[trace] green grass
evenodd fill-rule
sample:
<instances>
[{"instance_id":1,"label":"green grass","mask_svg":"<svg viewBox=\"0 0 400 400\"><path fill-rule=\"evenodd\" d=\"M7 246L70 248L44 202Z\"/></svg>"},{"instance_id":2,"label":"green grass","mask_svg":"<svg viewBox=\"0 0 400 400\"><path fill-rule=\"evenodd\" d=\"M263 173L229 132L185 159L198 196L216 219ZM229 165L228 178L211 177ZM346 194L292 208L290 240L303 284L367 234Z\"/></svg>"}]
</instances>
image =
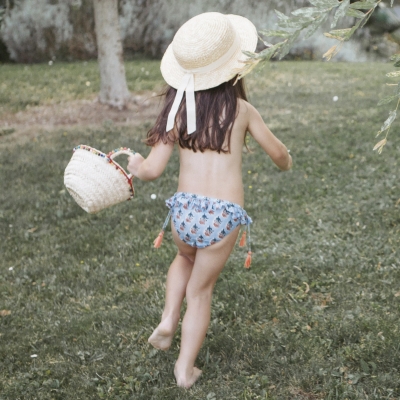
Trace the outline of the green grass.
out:
<instances>
[{"instance_id":1,"label":"green grass","mask_svg":"<svg viewBox=\"0 0 400 400\"><path fill-rule=\"evenodd\" d=\"M60 103L76 99L86 98L95 96L100 88L100 83L97 62L86 62L64 63L23 65L17 64L0 64L0 116L5 113L23 110L28 107L53 103ZM133 91L156 90L163 85L163 81L159 71L159 62L144 60L138 60L125 63L125 67L129 90Z\"/></svg>"},{"instance_id":2,"label":"green grass","mask_svg":"<svg viewBox=\"0 0 400 400\"><path fill-rule=\"evenodd\" d=\"M169 231L160 249L152 250L152 241L157 235L167 212L163 200L176 191L178 158L175 152L163 176L157 182L136 182L136 199L92 216L80 210L63 187L63 173L75 144L86 143L106 151L125 144L147 155L147 150L142 141L149 123L133 129L109 125L38 132L34 139L16 143L12 134L0 138L0 255L0 310L11 310L11 314L0 318L0 399L283 399L397 399L400 395L399 331L400 303L400 232L398 171L400 143L397 121L390 142L380 156L371 150L376 141L374 137L389 109L375 107L378 98L386 94L384 74L391 66L387 64L275 63L254 75L248 83L253 104L258 107L271 129L292 150L294 169L282 174L251 140L252 153L244 155L243 168L247 210L254 220L252 228L253 264L249 271L242 268L246 252L236 248L216 286L210 327L197 364L204 372L200 380L189 392L175 387L172 369L179 350L179 329L170 351L164 354L149 347L146 340L159 320L163 305L165 275L175 252ZM1 73L8 68L6 84L13 82L19 95L2 102L7 109L21 109L18 99L31 99L19 75L28 71L38 77L32 84L59 102L58 87L69 87L67 99L95 94L96 89L74 83L82 64L68 64L57 71L47 66L1 66ZM91 72L81 79L96 80L94 63L89 65ZM40 71L52 71L47 85ZM157 62L147 62L149 70L157 71ZM154 74L155 87L160 84L160 76ZM46 94L38 103L50 101ZM157 194L157 200L149 199L152 192ZM127 70L139 68L128 63ZM336 94L340 101L331 101Z\"/></svg>"}]
</instances>

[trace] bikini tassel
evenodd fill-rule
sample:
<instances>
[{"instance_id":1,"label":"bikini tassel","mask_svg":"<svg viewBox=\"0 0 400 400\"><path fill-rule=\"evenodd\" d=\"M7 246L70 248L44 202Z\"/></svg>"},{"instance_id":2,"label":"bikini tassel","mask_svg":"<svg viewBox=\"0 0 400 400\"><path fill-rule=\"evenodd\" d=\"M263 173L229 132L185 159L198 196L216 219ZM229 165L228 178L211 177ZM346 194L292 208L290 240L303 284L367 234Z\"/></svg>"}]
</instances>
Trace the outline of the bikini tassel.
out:
<instances>
[{"instance_id":1,"label":"bikini tassel","mask_svg":"<svg viewBox=\"0 0 400 400\"><path fill-rule=\"evenodd\" d=\"M252 261L251 243L250 237L250 225L248 222L247 226L248 236L248 250L246 259L244 265L245 268L249 269ZM246 239L246 229L243 233L241 242L240 243L241 245L243 240L243 246L245 245Z\"/></svg>"},{"instance_id":2,"label":"bikini tassel","mask_svg":"<svg viewBox=\"0 0 400 400\"><path fill-rule=\"evenodd\" d=\"M239 247L244 247L246 244L246 230L244 230L241 237L239 244Z\"/></svg>"},{"instance_id":3,"label":"bikini tassel","mask_svg":"<svg viewBox=\"0 0 400 400\"><path fill-rule=\"evenodd\" d=\"M153 245L154 243L154 248L158 248L161 246L164 234L164 232L168 224L172 211L172 209L170 209L166 219L163 225L162 229L159 234L157 238L154 240Z\"/></svg>"},{"instance_id":4,"label":"bikini tassel","mask_svg":"<svg viewBox=\"0 0 400 400\"><path fill-rule=\"evenodd\" d=\"M250 251L249 250L246 258L245 263L245 265L244 263L245 268L249 268L251 264L252 258L252 252Z\"/></svg>"},{"instance_id":5,"label":"bikini tassel","mask_svg":"<svg viewBox=\"0 0 400 400\"><path fill-rule=\"evenodd\" d=\"M153 244L154 244L154 248L159 248L161 246L164 234L164 230L162 230L154 241Z\"/></svg>"}]
</instances>

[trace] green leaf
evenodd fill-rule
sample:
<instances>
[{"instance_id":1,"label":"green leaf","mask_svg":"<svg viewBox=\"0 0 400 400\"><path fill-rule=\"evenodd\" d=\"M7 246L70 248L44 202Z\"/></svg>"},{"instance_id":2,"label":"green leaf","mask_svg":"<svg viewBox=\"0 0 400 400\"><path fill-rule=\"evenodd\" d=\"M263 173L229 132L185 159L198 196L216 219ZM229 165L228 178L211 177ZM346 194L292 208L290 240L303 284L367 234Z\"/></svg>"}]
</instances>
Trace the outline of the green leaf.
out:
<instances>
[{"instance_id":1,"label":"green leaf","mask_svg":"<svg viewBox=\"0 0 400 400\"><path fill-rule=\"evenodd\" d=\"M372 13L368 13L366 18L362 19L360 19L357 23L357 28L359 27L362 28L368 21L372 15Z\"/></svg>"},{"instance_id":2,"label":"green leaf","mask_svg":"<svg viewBox=\"0 0 400 400\"><path fill-rule=\"evenodd\" d=\"M291 13L295 16L312 17L313 17L322 13L327 12L331 9L328 8L324 9L320 9L315 7L306 7L295 10Z\"/></svg>"},{"instance_id":3,"label":"green leaf","mask_svg":"<svg viewBox=\"0 0 400 400\"><path fill-rule=\"evenodd\" d=\"M259 35L258 36L259 40L261 40L266 47L269 48L273 46L273 44L265 40Z\"/></svg>"},{"instance_id":4,"label":"green leaf","mask_svg":"<svg viewBox=\"0 0 400 400\"><path fill-rule=\"evenodd\" d=\"M280 50L279 57L279 59L281 59L286 55L288 54L295 41L298 37L300 33L300 30L298 30L292 35L282 47Z\"/></svg>"},{"instance_id":5,"label":"green leaf","mask_svg":"<svg viewBox=\"0 0 400 400\"><path fill-rule=\"evenodd\" d=\"M259 33L260 34L267 37L287 37L291 35L293 33L282 30L260 30Z\"/></svg>"},{"instance_id":6,"label":"green leaf","mask_svg":"<svg viewBox=\"0 0 400 400\"><path fill-rule=\"evenodd\" d=\"M303 30L304 38L305 39L306 39L312 36L326 19L327 19L328 15L328 13L325 13L327 14L321 16L320 18L316 18L312 24L311 24Z\"/></svg>"},{"instance_id":7,"label":"green leaf","mask_svg":"<svg viewBox=\"0 0 400 400\"><path fill-rule=\"evenodd\" d=\"M310 3L315 6L321 8L327 8L331 9L331 8L339 6L340 4L341 3L336 0L309 0Z\"/></svg>"},{"instance_id":8,"label":"green leaf","mask_svg":"<svg viewBox=\"0 0 400 400\"><path fill-rule=\"evenodd\" d=\"M351 33L352 28L346 28L342 29L338 29L330 31L329 33L336 36L345 37L347 36L350 31Z\"/></svg>"},{"instance_id":9,"label":"green leaf","mask_svg":"<svg viewBox=\"0 0 400 400\"><path fill-rule=\"evenodd\" d=\"M279 48L283 46L285 42L280 42L267 49L265 49L258 54L258 58L262 61L268 61L276 54L279 49Z\"/></svg>"},{"instance_id":10,"label":"green leaf","mask_svg":"<svg viewBox=\"0 0 400 400\"><path fill-rule=\"evenodd\" d=\"M243 54L244 54L250 58L254 59L257 58L258 58L258 54L253 52L247 51L244 50L243 52L242 50Z\"/></svg>"},{"instance_id":11,"label":"green leaf","mask_svg":"<svg viewBox=\"0 0 400 400\"><path fill-rule=\"evenodd\" d=\"M347 28L343 29L333 30L328 33L324 33L325 36L327 37L336 39L340 41L345 41L349 39L353 32L353 28Z\"/></svg>"},{"instance_id":12,"label":"green leaf","mask_svg":"<svg viewBox=\"0 0 400 400\"><path fill-rule=\"evenodd\" d=\"M330 37L329 35L334 38L341 41L348 41L354 33L359 27L362 21L361 18L352 28L348 28L330 31L328 35L325 34L325 36Z\"/></svg>"},{"instance_id":13,"label":"green leaf","mask_svg":"<svg viewBox=\"0 0 400 400\"><path fill-rule=\"evenodd\" d=\"M379 106L383 105L388 104L394 100L398 98L398 96L394 95L390 96L384 98L379 101L377 105Z\"/></svg>"},{"instance_id":14,"label":"green leaf","mask_svg":"<svg viewBox=\"0 0 400 400\"><path fill-rule=\"evenodd\" d=\"M325 35L326 37L331 39L335 39L339 41L344 41L344 39L342 37L333 35L329 33L324 33L324 37Z\"/></svg>"},{"instance_id":15,"label":"green leaf","mask_svg":"<svg viewBox=\"0 0 400 400\"><path fill-rule=\"evenodd\" d=\"M339 19L344 17L348 9L350 4L350 0L343 0L339 7L337 9L331 25L331 28L334 28L336 25Z\"/></svg>"},{"instance_id":16,"label":"green leaf","mask_svg":"<svg viewBox=\"0 0 400 400\"><path fill-rule=\"evenodd\" d=\"M289 17L277 10L274 10L279 20L282 21L288 20L291 17Z\"/></svg>"},{"instance_id":17,"label":"green leaf","mask_svg":"<svg viewBox=\"0 0 400 400\"><path fill-rule=\"evenodd\" d=\"M273 48L268 48L259 53L259 57L261 61L269 61L273 56L277 49Z\"/></svg>"},{"instance_id":18,"label":"green leaf","mask_svg":"<svg viewBox=\"0 0 400 400\"><path fill-rule=\"evenodd\" d=\"M293 17L286 20L282 20L278 22L278 26L281 28L286 29L293 29L297 30L305 28L313 22L313 18L297 17Z\"/></svg>"},{"instance_id":19,"label":"green leaf","mask_svg":"<svg viewBox=\"0 0 400 400\"><path fill-rule=\"evenodd\" d=\"M263 39L259 36L258 36L259 38L267 48L269 48L273 46L273 44Z\"/></svg>"},{"instance_id":20,"label":"green leaf","mask_svg":"<svg viewBox=\"0 0 400 400\"><path fill-rule=\"evenodd\" d=\"M361 11L355 9L349 8L348 8L346 12L346 16L351 17L357 18L359 19L364 18L366 14Z\"/></svg>"},{"instance_id":21,"label":"green leaf","mask_svg":"<svg viewBox=\"0 0 400 400\"><path fill-rule=\"evenodd\" d=\"M364 9L368 10L376 7L378 3L377 1L371 0L367 0L365 1L359 1L351 4L350 7L350 8L357 9L357 10Z\"/></svg>"},{"instance_id":22,"label":"green leaf","mask_svg":"<svg viewBox=\"0 0 400 400\"><path fill-rule=\"evenodd\" d=\"M394 111L390 111L389 116L385 122L383 124L380 130L380 132L383 132L388 129L396 118L396 110L392 110Z\"/></svg>"},{"instance_id":23,"label":"green leaf","mask_svg":"<svg viewBox=\"0 0 400 400\"><path fill-rule=\"evenodd\" d=\"M353 32L358 29L358 28L363 26L369 19L372 14L371 12L368 17L363 19L359 19L356 23L352 28Z\"/></svg>"}]
</instances>

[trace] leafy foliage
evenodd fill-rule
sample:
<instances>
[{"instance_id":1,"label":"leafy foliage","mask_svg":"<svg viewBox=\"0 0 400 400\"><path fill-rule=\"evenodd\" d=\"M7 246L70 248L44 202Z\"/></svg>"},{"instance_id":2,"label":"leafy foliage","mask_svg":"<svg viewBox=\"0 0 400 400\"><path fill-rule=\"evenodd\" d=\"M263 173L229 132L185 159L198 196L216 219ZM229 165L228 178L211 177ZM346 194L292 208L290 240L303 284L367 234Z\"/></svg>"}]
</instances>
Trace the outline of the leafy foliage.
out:
<instances>
[{"instance_id":1,"label":"leafy foliage","mask_svg":"<svg viewBox=\"0 0 400 400\"><path fill-rule=\"evenodd\" d=\"M378 150L378 153L381 153L383 149L387 142L387 138L392 125L397 116L397 112L400 102L400 79L395 83L389 86L395 86L395 94L391 96L385 98L380 101L377 105L387 104L393 101L393 100L397 100L397 104L394 110L390 111L389 116L385 121L379 131L377 136L386 131L386 134L384 139L380 141L375 145L374 150ZM398 68L400 67L400 54L396 54L391 57L391 61L394 61L394 66ZM387 73L386 76L390 78L400 78L400 70Z\"/></svg>"},{"instance_id":2,"label":"leafy foliage","mask_svg":"<svg viewBox=\"0 0 400 400\"><path fill-rule=\"evenodd\" d=\"M305 39L311 37L328 17L331 12L335 10L331 25L333 29L341 19L346 16L354 18L356 21L355 25L349 28L332 30L323 34L327 37L338 41L339 43L332 46L323 56L327 61L331 60L340 50L344 42L349 41L357 29L363 27L369 19L375 9L383 0L361 0L351 3L350 0L308 0L314 7L306 7L300 8L292 12L292 16L288 16L276 10L278 30L262 30L258 33L264 37L277 37L284 38L284 40L274 45L269 44L263 40L268 48L258 53L246 54L250 57L239 76L245 76L254 69L254 67L268 61L275 56L281 59L287 55L295 42L299 37L302 32ZM395 110L391 111L389 116L378 133L386 131L386 137L375 146L374 150L378 149L379 155L387 141L387 136L390 130L392 124L395 119L400 100L400 81L395 84L397 92L394 96L387 97L380 101L378 105L388 104L395 99L399 99ZM394 55L391 59L395 61L395 67L400 67L400 55ZM400 77L400 70L387 74L388 77L396 78ZM390 5L393 6L393 0Z\"/></svg>"}]
</instances>

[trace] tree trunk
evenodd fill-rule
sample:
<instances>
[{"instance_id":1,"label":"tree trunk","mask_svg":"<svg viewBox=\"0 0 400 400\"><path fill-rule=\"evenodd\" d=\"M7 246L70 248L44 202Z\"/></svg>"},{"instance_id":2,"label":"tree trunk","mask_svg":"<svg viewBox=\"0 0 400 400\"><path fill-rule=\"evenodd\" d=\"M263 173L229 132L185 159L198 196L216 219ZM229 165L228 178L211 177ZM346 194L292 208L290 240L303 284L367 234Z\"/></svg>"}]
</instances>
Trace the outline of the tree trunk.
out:
<instances>
[{"instance_id":1,"label":"tree trunk","mask_svg":"<svg viewBox=\"0 0 400 400\"><path fill-rule=\"evenodd\" d=\"M121 109L125 107L130 97L126 81L123 60L123 52L121 40L118 13L118 0L93 0L94 7L95 25L101 83L99 98L99 102Z\"/></svg>"}]
</instances>

